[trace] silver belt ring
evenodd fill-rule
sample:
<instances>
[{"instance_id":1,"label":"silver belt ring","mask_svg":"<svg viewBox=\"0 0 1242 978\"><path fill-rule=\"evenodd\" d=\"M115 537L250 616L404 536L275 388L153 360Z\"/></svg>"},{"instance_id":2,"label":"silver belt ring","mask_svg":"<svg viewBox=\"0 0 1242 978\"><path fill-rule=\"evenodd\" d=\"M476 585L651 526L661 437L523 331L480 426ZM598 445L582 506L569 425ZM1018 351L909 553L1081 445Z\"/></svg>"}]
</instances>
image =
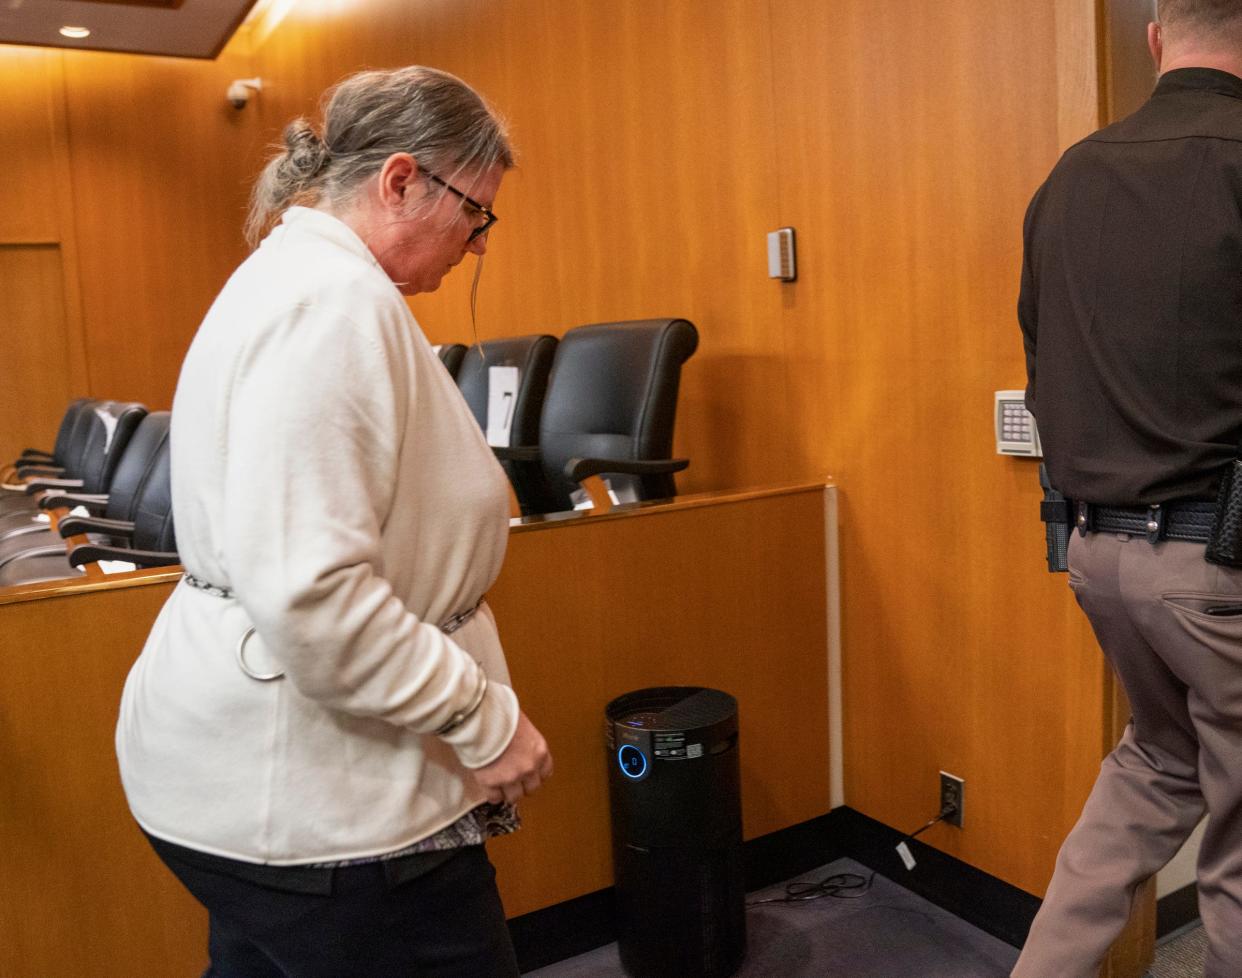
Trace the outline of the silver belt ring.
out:
<instances>
[{"instance_id":1,"label":"silver belt ring","mask_svg":"<svg viewBox=\"0 0 1242 978\"><path fill-rule=\"evenodd\" d=\"M282 678L285 674L283 670L271 673L259 673L249 667L245 658L245 646L250 637L254 635L256 630L254 626L249 626L237 644L235 654L237 663L242 672L251 678L261 682L268 682Z\"/></svg>"},{"instance_id":2,"label":"silver belt ring","mask_svg":"<svg viewBox=\"0 0 1242 978\"><path fill-rule=\"evenodd\" d=\"M441 630L444 634L451 634L457 630L473 617L483 602L484 598L482 595L474 606L451 617L440 626Z\"/></svg>"}]
</instances>

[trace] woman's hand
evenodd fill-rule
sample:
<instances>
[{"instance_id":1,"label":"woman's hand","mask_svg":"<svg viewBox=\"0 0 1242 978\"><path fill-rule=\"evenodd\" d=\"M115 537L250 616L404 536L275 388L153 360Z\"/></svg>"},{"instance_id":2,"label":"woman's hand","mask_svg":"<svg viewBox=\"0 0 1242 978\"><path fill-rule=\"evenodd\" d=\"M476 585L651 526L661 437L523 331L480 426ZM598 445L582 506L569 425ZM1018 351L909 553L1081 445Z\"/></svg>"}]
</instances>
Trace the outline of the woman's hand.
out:
<instances>
[{"instance_id":1,"label":"woman's hand","mask_svg":"<svg viewBox=\"0 0 1242 978\"><path fill-rule=\"evenodd\" d=\"M505 751L493 762L472 772L477 783L487 791L488 800L494 803L515 802L524 795L532 794L552 774L553 762L546 741L524 713L519 713L518 723L513 737Z\"/></svg>"}]
</instances>

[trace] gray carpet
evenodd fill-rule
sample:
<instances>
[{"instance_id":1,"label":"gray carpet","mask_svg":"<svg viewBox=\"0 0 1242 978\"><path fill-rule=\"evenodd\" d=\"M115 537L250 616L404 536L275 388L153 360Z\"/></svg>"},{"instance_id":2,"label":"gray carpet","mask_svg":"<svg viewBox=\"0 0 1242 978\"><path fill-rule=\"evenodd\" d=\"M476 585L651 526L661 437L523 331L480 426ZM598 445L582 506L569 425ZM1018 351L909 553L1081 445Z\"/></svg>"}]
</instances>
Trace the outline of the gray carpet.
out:
<instances>
[{"instance_id":1,"label":"gray carpet","mask_svg":"<svg viewBox=\"0 0 1242 978\"><path fill-rule=\"evenodd\" d=\"M877 874L869 892L856 899L824 898L803 903L766 905L748 910L748 954L738 978L1006 978L1019 952ZM529 973L527 978L625 978L614 944ZM839 860L797 879L818 880L834 873L851 872L869 876L871 871L850 860ZM752 899L782 895L783 885L750 895Z\"/></svg>"},{"instance_id":2,"label":"gray carpet","mask_svg":"<svg viewBox=\"0 0 1242 978\"><path fill-rule=\"evenodd\" d=\"M1197 924L1172 935L1157 947L1154 963L1150 972L1151 978L1202 978L1204 971L1204 960L1207 946L1205 933L1201 925Z\"/></svg>"}]
</instances>

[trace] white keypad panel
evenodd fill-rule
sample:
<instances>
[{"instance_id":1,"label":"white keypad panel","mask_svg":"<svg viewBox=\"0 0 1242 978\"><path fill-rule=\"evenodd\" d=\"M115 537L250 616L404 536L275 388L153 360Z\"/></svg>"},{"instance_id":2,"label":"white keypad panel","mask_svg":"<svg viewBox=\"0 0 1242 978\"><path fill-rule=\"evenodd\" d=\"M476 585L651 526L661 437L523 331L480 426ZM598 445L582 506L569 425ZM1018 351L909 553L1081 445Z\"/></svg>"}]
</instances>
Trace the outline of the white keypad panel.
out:
<instances>
[{"instance_id":1,"label":"white keypad panel","mask_svg":"<svg viewBox=\"0 0 1242 978\"><path fill-rule=\"evenodd\" d=\"M1029 457L1043 457L1035 421L1025 406L1023 391L1008 390L995 392L994 418L997 453Z\"/></svg>"}]
</instances>

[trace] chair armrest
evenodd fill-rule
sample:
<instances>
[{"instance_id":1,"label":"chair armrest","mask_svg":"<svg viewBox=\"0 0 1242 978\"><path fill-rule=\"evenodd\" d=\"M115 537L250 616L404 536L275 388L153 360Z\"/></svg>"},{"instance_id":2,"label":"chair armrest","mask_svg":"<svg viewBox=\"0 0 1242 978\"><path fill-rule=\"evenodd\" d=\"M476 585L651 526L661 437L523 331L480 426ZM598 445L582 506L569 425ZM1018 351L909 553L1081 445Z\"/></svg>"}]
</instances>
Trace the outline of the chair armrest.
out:
<instances>
[{"instance_id":1,"label":"chair armrest","mask_svg":"<svg viewBox=\"0 0 1242 978\"><path fill-rule=\"evenodd\" d=\"M134 563L144 567L167 566L180 563L179 554L174 552L159 552L102 546L94 544L81 544L69 550L68 559L71 564L78 566L101 560L114 560Z\"/></svg>"},{"instance_id":2,"label":"chair armrest","mask_svg":"<svg viewBox=\"0 0 1242 978\"><path fill-rule=\"evenodd\" d=\"M52 453L37 449L31 448L26 448L20 455L14 464L39 463L51 463L55 460Z\"/></svg>"},{"instance_id":3,"label":"chair armrest","mask_svg":"<svg viewBox=\"0 0 1242 978\"><path fill-rule=\"evenodd\" d=\"M66 516L59 521L57 528L61 536L65 538L83 533L92 532L104 533L113 536L132 536L134 529L134 523L130 521L117 520L98 517Z\"/></svg>"},{"instance_id":4,"label":"chair armrest","mask_svg":"<svg viewBox=\"0 0 1242 978\"><path fill-rule=\"evenodd\" d=\"M493 446L492 450L498 460L505 461L537 461L542 456L538 446L515 446L509 447Z\"/></svg>"},{"instance_id":5,"label":"chair armrest","mask_svg":"<svg viewBox=\"0 0 1242 978\"><path fill-rule=\"evenodd\" d=\"M590 476L606 473L636 475L640 476L647 475L671 474L686 469L689 464L689 459L633 460L591 458L572 458L566 463L564 472L567 477L578 482Z\"/></svg>"},{"instance_id":6,"label":"chair armrest","mask_svg":"<svg viewBox=\"0 0 1242 978\"><path fill-rule=\"evenodd\" d=\"M57 493L50 492L39 499L38 505L42 509L73 508L77 506L82 506L94 513L105 508L109 500L108 494L91 494Z\"/></svg>"},{"instance_id":7,"label":"chair armrest","mask_svg":"<svg viewBox=\"0 0 1242 978\"><path fill-rule=\"evenodd\" d=\"M62 467L38 464L34 465L23 465L17 465L17 475L21 478L26 479L42 477L59 477L64 475L65 469Z\"/></svg>"},{"instance_id":8,"label":"chair armrest","mask_svg":"<svg viewBox=\"0 0 1242 978\"><path fill-rule=\"evenodd\" d=\"M39 492L54 489L64 489L69 490L82 488L84 484L83 480L75 479L39 479L25 483L25 491L27 495L34 495Z\"/></svg>"}]
</instances>

